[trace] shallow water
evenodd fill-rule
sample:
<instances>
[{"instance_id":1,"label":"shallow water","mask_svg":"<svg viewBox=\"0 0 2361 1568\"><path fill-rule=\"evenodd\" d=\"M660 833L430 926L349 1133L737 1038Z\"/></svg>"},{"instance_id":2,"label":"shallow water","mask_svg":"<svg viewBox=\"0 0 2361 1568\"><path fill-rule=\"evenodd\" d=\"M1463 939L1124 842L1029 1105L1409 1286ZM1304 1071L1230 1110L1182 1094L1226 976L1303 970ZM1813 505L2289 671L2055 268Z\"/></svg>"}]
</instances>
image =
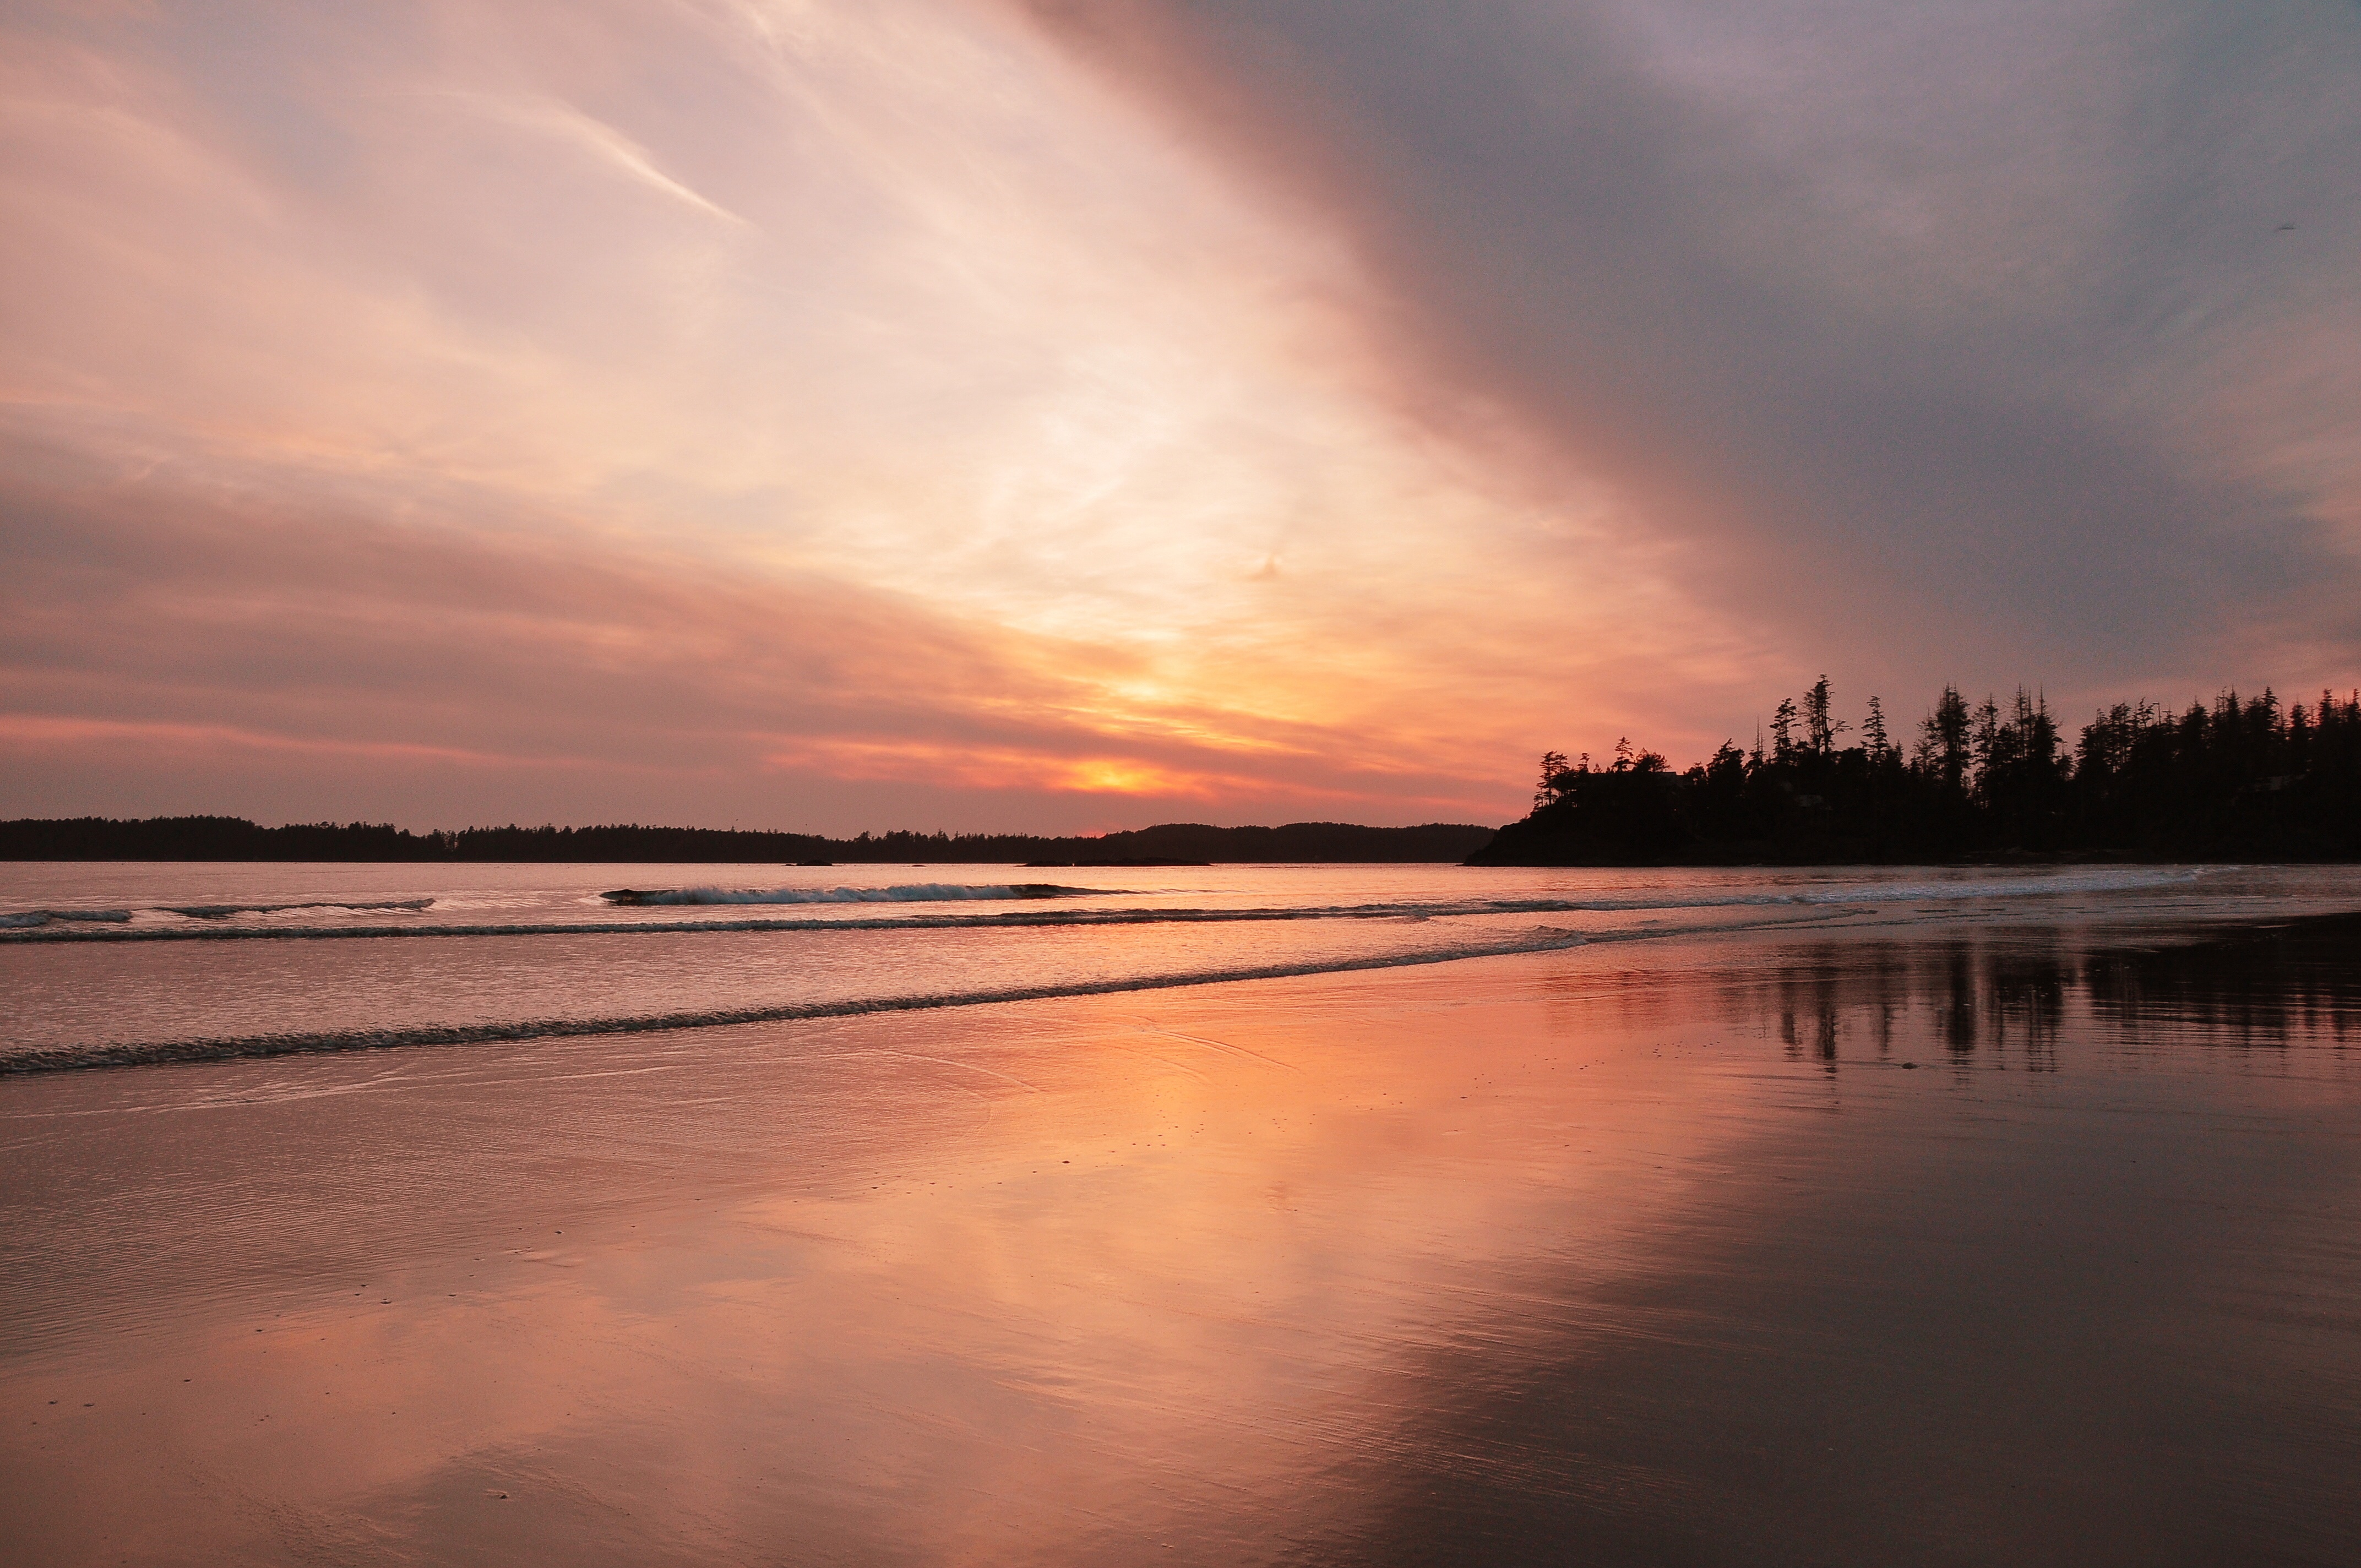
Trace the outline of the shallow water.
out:
<instances>
[{"instance_id":1,"label":"shallow water","mask_svg":"<svg viewBox=\"0 0 2361 1568\"><path fill-rule=\"evenodd\" d=\"M2345 868L2085 867L2017 871L1853 868L1830 872L1515 870L1446 866L1066 869L1052 895L1022 887L1022 867L0 865L0 973L10 1007L0 1031L0 1070L79 1062L129 1062L746 1022L1415 964L1704 931L1800 930L2025 919L2170 922L2351 907L2359 895ZM619 906L600 895L620 884L707 901Z\"/></svg>"},{"instance_id":2,"label":"shallow water","mask_svg":"<svg viewBox=\"0 0 2361 1568\"><path fill-rule=\"evenodd\" d=\"M2271 913L2355 901L2336 872L2253 873L2244 882L1861 906L1806 928L1732 929L1398 969L873 1016L44 1074L0 1081L0 1534L28 1562L853 1562L2348 1563L2361 1511L2361 933ZM218 950L167 943L14 950L18 962ZM432 948L422 942L243 941L237 954ZM1405 902L1455 890L1441 873L1334 903ZM573 966L565 944L672 942L675 937L515 938ZM1170 953L1106 949L1109 971L1174 965Z\"/></svg>"}]
</instances>

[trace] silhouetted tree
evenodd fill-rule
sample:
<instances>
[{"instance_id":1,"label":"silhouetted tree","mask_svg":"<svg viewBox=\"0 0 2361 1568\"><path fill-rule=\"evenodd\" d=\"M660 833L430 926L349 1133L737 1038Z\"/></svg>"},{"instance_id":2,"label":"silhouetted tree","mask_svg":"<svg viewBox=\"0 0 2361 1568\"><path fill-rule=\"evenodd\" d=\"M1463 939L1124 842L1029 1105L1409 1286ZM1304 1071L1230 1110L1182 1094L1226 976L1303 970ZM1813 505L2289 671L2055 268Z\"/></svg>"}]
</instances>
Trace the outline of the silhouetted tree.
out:
<instances>
[{"instance_id":1,"label":"silhouetted tree","mask_svg":"<svg viewBox=\"0 0 2361 1568\"><path fill-rule=\"evenodd\" d=\"M1836 736L1850 727L1832 718L1832 699L1830 683L1823 674L1806 694L1804 704L1807 747L1815 756L1824 761L1833 754Z\"/></svg>"},{"instance_id":2,"label":"silhouetted tree","mask_svg":"<svg viewBox=\"0 0 2361 1568\"><path fill-rule=\"evenodd\" d=\"M1880 699L1874 694L1868 698L1867 716L1862 729L1868 759L1872 763L1882 763L1891 749Z\"/></svg>"},{"instance_id":3,"label":"silhouetted tree","mask_svg":"<svg viewBox=\"0 0 2361 1568\"><path fill-rule=\"evenodd\" d=\"M1923 770L1931 771L1948 791L1963 792L1970 760L1971 721L1968 707L1956 687L1947 684L1933 710L1923 722L1916 759Z\"/></svg>"},{"instance_id":4,"label":"silhouetted tree","mask_svg":"<svg viewBox=\"0 0 2361 1568\"><path fill-rule=\"evenodd\" d=\"M2021 685L2005 706L1991 696L1971 708L1955 685L1945 685L1906 760L1887 733L1882 702L1872 699L1861 745L1839 751L1825 676L1799 704L1783 700L1773 717L1772 750L1722 744L1709 761L1674 775L1660 755L1619 740L1612 764L1595 771L1585 755L1535 815L1508 828L1480 858L1509 863L1622 863L1675 858L1708 861L1939 859L1971 853L2081 851L2192 858L2361 859L2361 691L2283 707L2272 689L2247 699L2231 690L2175 714L2145 700L2099 709L2069 756L2044 694Z\"/></svg>"},{"instance_id":5,"label":"silhouetted tree","mask_svg":"<svg viewBox=\"0 0 2361 1568\"><path fill-rule=\"evenodd\" d=\"M1541 758L1539 778L1532 803L1536 809L1545 806L1560 793L1558 780L1569 771L1566 754L1554 751L1546 751Z\"/></svg>"}]
</instances>

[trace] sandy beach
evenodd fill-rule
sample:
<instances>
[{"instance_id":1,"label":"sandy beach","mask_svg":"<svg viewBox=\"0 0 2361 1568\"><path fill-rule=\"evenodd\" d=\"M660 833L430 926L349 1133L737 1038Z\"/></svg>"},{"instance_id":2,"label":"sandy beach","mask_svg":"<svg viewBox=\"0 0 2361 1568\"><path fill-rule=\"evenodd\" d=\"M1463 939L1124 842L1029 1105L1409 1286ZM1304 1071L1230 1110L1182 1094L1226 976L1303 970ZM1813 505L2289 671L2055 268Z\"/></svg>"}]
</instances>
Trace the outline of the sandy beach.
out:
<instances>
[{"instance_id":1,"label":"sandy beach","mask_svg":"<svg viewBox=\"0 0 2361 1568\"><path fill-rule=\"evenodd\" d=\"M2014 926L1715 937L1049 1003L665 1033L51 1074L0 1080L1 1534L32 1563L1850 1562L2335 1563L2361 1524L2349 1477L2361 1466L2361 1091L2353 927L2335 922L2188 948L2192 933Z\"/></svg>"}]
</instances>

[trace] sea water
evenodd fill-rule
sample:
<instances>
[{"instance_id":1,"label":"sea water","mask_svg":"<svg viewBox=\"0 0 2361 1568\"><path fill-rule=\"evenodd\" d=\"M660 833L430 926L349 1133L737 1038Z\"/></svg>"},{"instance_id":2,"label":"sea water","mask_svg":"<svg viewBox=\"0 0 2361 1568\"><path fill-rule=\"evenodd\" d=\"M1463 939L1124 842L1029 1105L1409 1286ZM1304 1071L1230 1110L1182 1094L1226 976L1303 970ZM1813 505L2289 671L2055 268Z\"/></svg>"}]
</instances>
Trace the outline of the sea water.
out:
<instances>
[{"instance_id":1,"label":"sea water","mask_svg":"<svg viewBox=\"0 0 2361 1568\"><path fill-rule=\"evenodd\" d=\"M1034 870L1014 867L289 865L113 862L0 866L0 1068L84 1061L126 1063L304 1050L648 1030L1083 994L1427 963L1710 932L2037 919L2173 922L2344 907L2357 895L2343 868L2078 867L2027 870L1564 871L1418 866L1255 866Z\"/></svg>"},{"instance_id":2,"label":"sea water","mask_svg":"<svg viewBox=\"0 0 2361 1568\"><path fill-rule=\"evenodd\" d=\"M1448 868L440 868L11 867L4 974L13 1060L27 1067L214 1049L221 1058L0 1075L0 1534L26 1563L2349 1563L2361 1510L2361 928L2349 870L2107 867L2017 871L1491 872ZM620 888L750 891L774 902L616 905Z\"/></svg>"}]
</instances>

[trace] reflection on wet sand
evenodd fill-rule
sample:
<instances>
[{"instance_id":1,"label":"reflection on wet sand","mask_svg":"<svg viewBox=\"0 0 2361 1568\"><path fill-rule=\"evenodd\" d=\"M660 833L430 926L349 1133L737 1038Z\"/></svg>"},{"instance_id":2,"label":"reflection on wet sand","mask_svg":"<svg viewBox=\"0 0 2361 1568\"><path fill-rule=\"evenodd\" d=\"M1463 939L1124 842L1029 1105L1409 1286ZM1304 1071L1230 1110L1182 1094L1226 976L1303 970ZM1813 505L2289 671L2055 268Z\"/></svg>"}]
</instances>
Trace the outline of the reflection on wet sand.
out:
<instances>
[{"instance_id":1,"label":"reflection on wet sand","mask_svg":"<svg viewBox=\"0 0 2361 1568\"><path fill-rule=\"evenodd\" d=\"M1718 1015L1740 1027L1758 1019L1773 1023L1791 1061L1808 1058L1832 1067L1850 1053L1893 1062L1896 1042L1936 1045L1960 1059L1982 1050L2033 1071L2055 1069L2050 1056L2073 1008L2089 1025L2088 1040L2134 1047L2159 1034L2201 1045L2282 1046L2304 1041L2343 1046L2361 1032L2361 924L2342 916L2297 922L2130 935L2005 927L1906 942L1873 938L1779 944L1767 962L1759 945L1732 943L1671 989L1651 954L1628 974L1607 968L1567 979L1559 989L1600 1003L1622 985L1613 1014L1622 1025L1670 1025L1710 992Z\"/></svg>"},{"instance_id":2,"label":"reflection on wet sand","mask_svg":"<svg viewBox=\"0 0 2361 1568\"><path fill-rule=\"evenodd\" d=\"M2348 1478L2361 1469L2361 1080L2348 1054L2361 989L2350 922L2194 940L2017 928L1632 945L1446 967L939 1015L77 1075L0 1083L1 1533L39 1562L1203 1562L2062 1563L2342 1562L2361 1519Z\"/></svg>"},{"instance_id":3,"label":"reflection on wet sand","mask_svg":"<svg viewBox=\"0 0 2361 1568\"><path fill-rule=\"evenodd\" d=\"M1724 1181L1660 1207L1649 1258L1619 1278L1592 1280L1544 1262L1527 1276L1542 1333L1519 1357L1451 1357L1431 1378L1451 1391L1397 1446L1413 1459L1365 1472L1390 1505L1334 1549L1354 1562L2182 1563L2348 1561L2361 1507L2349 1478L2361 1453L2361 1253L2355 1249L2356 1085L2345 1047L2361 1031L2361 927L2323 921L2132 948L2052 932L1997 931L1917 943L1810 944L1785 950L1773 969L1728 953L1699 980L1719 1018L1776 1042L1781 1063L1821 1073L1825 1099L1763 1097L1755 1107L1826 1112L1805 1135L1751 1135L1722 1152ZM1561 980L1571 1010L1666 1027L1699 998L1646 970ZM1957 1073L1917 1075L1936 1099L1890 1099L1891 1069L1938 1060Z\"/></svg>"}]
</instances>

